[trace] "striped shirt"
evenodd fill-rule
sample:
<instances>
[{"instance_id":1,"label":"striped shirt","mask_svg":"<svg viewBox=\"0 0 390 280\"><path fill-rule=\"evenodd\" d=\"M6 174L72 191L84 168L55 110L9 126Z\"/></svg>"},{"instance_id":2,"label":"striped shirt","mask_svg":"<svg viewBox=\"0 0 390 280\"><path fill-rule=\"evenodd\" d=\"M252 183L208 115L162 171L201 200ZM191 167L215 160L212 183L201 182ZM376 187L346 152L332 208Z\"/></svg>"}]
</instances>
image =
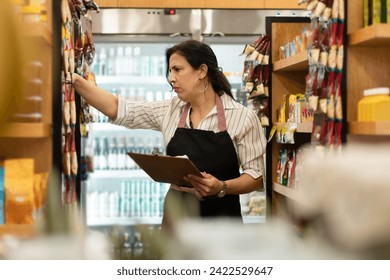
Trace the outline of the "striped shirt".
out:
<instances>
[{"instance_id":1,"label":"striped shirt","mask_svg":"<svg viewBox=\"0 0 390 280\"><path fill-rule=\"evenodd\" d=\"M238 157L238 161L241 167L243 173L249 174L255 179L263 175L263 157L266 147L266 140L259 120L255 112L247 108L234 100L225 93L221 97L225 113L227 130L233 142ZM149 129L161 131L163 135L165 144L169 143L175 132L180 118L181 113L186 103L182 101L176 96L169 100L150 102L137 102L128 100L121 96L118 96L118 112L116 120L110 122L114 124L124 126L131 129ZM218 123L216 105L200 123L198 129L218 132ZM188 114L186 121L186 128L190 128L190 118Z\"/></svg>"}]
</instances>

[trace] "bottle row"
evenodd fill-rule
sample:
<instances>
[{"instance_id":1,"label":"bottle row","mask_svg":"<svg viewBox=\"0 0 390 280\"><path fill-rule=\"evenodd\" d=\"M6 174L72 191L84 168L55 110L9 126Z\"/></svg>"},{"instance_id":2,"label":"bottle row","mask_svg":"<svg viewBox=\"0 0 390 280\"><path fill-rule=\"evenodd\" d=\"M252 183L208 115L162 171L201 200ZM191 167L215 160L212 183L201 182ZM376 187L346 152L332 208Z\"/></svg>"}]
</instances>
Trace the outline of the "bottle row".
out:
<instances>
[{"instance_id":1,"label":"bottle row","mask_svg":"<svg viewBox=\"0 0 390 280\"><path fill-rule=\"evenodd\" d=\"M132 47L131 45L113 45L109 47L98 47L97 52L97 56L92 65L95 75L109 76L116 75L145 76L165 76L165 56L161 55L145 55L141 53L141 47L137 46Z\"/></svg>"},{"instance_id":2,"label":"bottle row","mask_svg":"<svg viewBox=\"0 0 390 280\"><path fill-rule=\"evenodd\" d=\"M104 218L142 218L161 217L163 212L163 205L165 196L168 190L168 186L167 184L155 182L149 179L137 179L139 180L124 181L121 183L120 190L110 191L91 191L87 193L87 217L91 219Z\"/></svg>"},{"instance_id":3,"label":"bottle row","mask_svg":"<svg viewBox=\"0 0 390 280\"><path fill-rule=\"evenodd\" d=\"M117 228L117 227L106 228L104 232L110 243L111 258L117 260L121 259L122 260L151 260L160 259L160 254L159 249L152 245L157 241L160 235L160 230L159 226L152 226L152 225L145 229L142 229L142 233L134 227Z\"/></svg>"},{"instance_id":4,"label":"bottle row","mask_svg":"<svg viewBox=\"0 0 390 280\"><path fill-rule=\"evenodd\" d=\"M96 137L93 139L92 148L87 152L92 155L93 161L92 159L93 166L92 170L118 170L139 169L138 165L126 154L129 152L133 152L147 154L157 153L160 154L165 154L162 137L158 136L154 137L149 136L141 137L136 137L132 136L128 137L124 136L104 136L102 137Z\"/></svg>"}]
</instances>

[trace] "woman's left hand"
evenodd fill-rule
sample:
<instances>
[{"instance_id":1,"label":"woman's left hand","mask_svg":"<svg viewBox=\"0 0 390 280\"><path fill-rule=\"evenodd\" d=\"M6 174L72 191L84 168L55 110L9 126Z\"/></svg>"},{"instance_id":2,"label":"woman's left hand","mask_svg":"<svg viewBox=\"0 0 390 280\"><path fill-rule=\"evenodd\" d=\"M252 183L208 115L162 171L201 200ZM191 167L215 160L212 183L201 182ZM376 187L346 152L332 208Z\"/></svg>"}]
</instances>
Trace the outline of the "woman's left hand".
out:
<instances>
[{"instance_id":1,"label":"woman's left hand","mask_svg":"<svg viewBox=\"0 0 390 280\"><path fill-rule=\"evenodd\" d=\"M219 193L223 187L223 183L215 177L205 172L201 172L203 176L204 177L201 177L193 175L189 175L183 178L188 182L191 183L191 184L196 191L203 197L208 196L215 195Z\"/></svg>"},{"instance_id":2,"label":"woman's left hand","mask_svg":"<svg viewBox=\"0 0 390 280\"><path fill-rule=\"evenodd\" d=\"M203 196L197 191L197 189L190 187L184 187L172 184L170 187L170 188L175 190L178 191L190 193L194 194L199 200L203 200Z\"/></svg>"}]
</instances>

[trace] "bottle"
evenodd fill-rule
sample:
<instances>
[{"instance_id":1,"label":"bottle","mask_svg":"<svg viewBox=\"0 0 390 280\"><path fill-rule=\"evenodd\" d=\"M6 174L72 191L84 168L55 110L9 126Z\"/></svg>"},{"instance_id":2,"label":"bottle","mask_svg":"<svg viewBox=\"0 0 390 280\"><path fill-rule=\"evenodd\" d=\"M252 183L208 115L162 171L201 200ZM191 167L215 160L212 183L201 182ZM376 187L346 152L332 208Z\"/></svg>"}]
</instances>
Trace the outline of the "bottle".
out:
<instances>
[{"instance_id":1,"label":"bottle","mask_svg":"<svg viewBox=\"0 0 390 280\"><path fill-rule=\"evenodd\" d=\"M134 47L133 52L133 64L132 71L134 76L140 76L141 74L141 51L140 47Z\"/></svg>"},{"instance_id":2,"label":"bottle","mask_svg":"<svg viewBox=\"0 0 390 280\"><path fill-rule=\"evenodd\" d=\"M119 212L119 191L109 192L109 211L108 216L114 218L119 217L120 213Z\"/></svg>"},{"instance_id":3,"label":"bottle","mask_svg":"<svg viewBox=\"0 0 390 280\"><path fill-rule=\"evenodd\" d=\"M135 152L135 142L134 137L129 137L127 142L126 143L126 152ZM125 164L125 168L128 169L135 169L135 163L133 159L129 156L127 156L126 159Z\"/></svg>"},{"instance_id":4,"label":"bottle","mask_svg":"<svg viewBox=\"0 0 390 280\"><path fill-rule=\"evenodd\" d=\"M116 63L116 74L119 75L123 75L125 72L125 64L124 47L122 46L118 46L117 50Z\"/></svg>"},{"instance_id":5,"label":"bottle","mask_svg":"<svg viewBox=\"0 0 390 280\"><path fill-rule=\"evenodd\" d=\"M145 76L151 76L150 61L150 57L147 55L142 55L140 58L140 68L141 70L140 75Z\"/></svg>"},{"instance_id":6,"label":"bottle","mask_svg":"<svg viewBox=\"0 0 390 280\"><path fill-rule=\"evenodd\" d=\"M116 139L113 135L110 139L109 145L108 162L108 169L113 170L119 169L118 168L118 152L117 148Z\"/></svg>"},{"instance_id":7,"label":"bottle","mask_svg":"<svg viewBox=\"0 0 390 280\"><path fill-rule=\"evenodd\" d=\"M133 51L131 46L126 46L125 49L125 54L124 73L127 75L133 75Z\"/></svg>"},{"instance_id":8,"label":"bottle","mask_svg":"<svg viewBox=\"0 0 390 280\"><path fill-rule=\"evenodd\" d=\"M118 151L117 158L117 169L121 170L125 169L126 166L125 166L128 155L126 153L126 142L125 137L121 137L119 140L117 148L117 153Z\"/></svg>"},{"instance_id":9,"label":"bottle","mask_svg":"<svg viewBox=\"0 0 390 280\"><path fill-rule=\"evenodd\" d=\"M123 242L120 253L120 259L123 260L128 260L132 259L133 255L132 242L131 244L130 235L128 232L125 232L123 238Z\"/></svg>"},{"instance_id":10,"label":"bottle","mask_svg":"<svg viewBox=\"0 0 390 280\"><path fill-rule=\"evenodd\" d=\"M144 259L144 247L141 239L141 235L139 232L135 232L135 239L133 245L133 259L137 260L141 260Z\"/></svg>"},{"instance_id":11,"label":"bottle","mask_svg":"<svg viewBox=\"0 0 390 280\"><path fill-rule=\"evenodd\" d=\"M121 182L120 199L120 217L124 218L125 217L130 217L131 215L131 207L130 209L131 203L130 205L131 201L130 194L131 193L130 184L128 181L123 181Z\"/></svg>"},{"instance_id":12,"label":"bottle","mask_svg":"<svg viewBox=\"0 0 390 280\"><path fill-rule=\"evenodd\" d=\"M155 139L154 145L153 149L157 152L159 153L157 154L165 154L165 149L164 147L162 138L160 136L156 136Z\"/></svg>"},{"instance_id":13,"label":"bottle","mask_svg":"<svg viewBox=\"0 0 390 280\"><path fill-rule=\"evenodd\" d=\"M150 102L154 101L154 93L151 91L147 91L146 94L146 101Z\"/></svg>"},{"instance_id":14,"label":"bottle","mask_svg":"<svg viewBox=\"0 0 390 280\"><path fill-rule=\"evenodd\" d=\"M137 146L136 149L137 153L145 154L146 152L145 148L144 141L143 137L139 137L137 142Z\"/></svg>"},{"instance_id":15,"label":"bottle","mask_svg":"<svg viewBox=\"0 0 390 280\"><path fill-rule=\"evenodd\" d=\"M116 61L115 52L115 48L111 47L109 50L109 54L107 60L107 75L115 75L116 73Z\"/></svg>"},{"instance_id":16,"label":"bottle","mask_svg":"<svg viewBox=\"0 0 390 280\"><path fill-rule=\"evenodd\" d=\"M100 163L99 159L100 153L99 138L97 137L96 136L93 140L93 169L95 170L99 170L100 168Z\"/></svg>"},{"instance_id":17,"label":"bottle","mask_svg":"<svg viewBox=\"0 0 390 280\"><path fill-rule=\"evenodd\" d=\"M144 153L147 154L152 154L154 150L154 144L153 146L152 138L150 137L145 137Z\"/></svg>"},{"instance_id":18,"label":"bottle","mask_svg":"<svg viewBox=\"0 0 390 280\"><path fill-rule=\"evenodd\" d=\"M100 75L100 62L99 55L96 55L93 61L92 65L93 73L96 75Z\"/></svg>"},{"instance_id":19,"label":"bottle","mask_svg":"<svg viewBox=\"0 0 390 280\"><path fill-rule=\"evenodd\" d=\"M99 67L100 65L99 71L99 75L107 75L107 56L106 49L104 48L102 48L99 54Z\"/></svg>"},{"instance_id":20,"label":"bottle","mask_svg":"<svg viewBox=\"0 0 390 280\"><path fill-rule=\"evenodd\" d=\"M108 169L108 156L109 150L108 145L108 141L107 137L104 137L100 139L100 145L99 143L100 148L99 161L99 166L101 170L105 170Z\"/></svg>"},{"instance_id":21,"label":"bottle","mask_svg":"<svg viewBox=\"0 0 390 280\"><path fill-rule=\"evenodd\" d=\"M156 101L163 101L163 95L162 91L157 91L155 95L156 95L155 98Z\"/></svg>"},{"instance_id":22,"label":"bottle","mask_svg":"<svg viewBox=\"0 0 390 280\"><path fill-rule=\"evenodd\" d=\"M166 60L165 56L159 56L158 59L158 66L157 75L163 77L165 74L165 58Z\"/></svg>"}]
</instances>

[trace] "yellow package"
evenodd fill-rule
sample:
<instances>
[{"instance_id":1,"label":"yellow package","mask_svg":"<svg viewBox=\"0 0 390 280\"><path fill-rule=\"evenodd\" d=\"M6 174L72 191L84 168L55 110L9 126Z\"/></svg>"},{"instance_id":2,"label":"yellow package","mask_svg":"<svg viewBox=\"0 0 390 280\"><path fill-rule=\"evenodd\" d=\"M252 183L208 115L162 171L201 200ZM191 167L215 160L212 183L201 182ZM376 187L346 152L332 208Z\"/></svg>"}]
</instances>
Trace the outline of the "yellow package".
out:
<instances>
[{"instance_id":1,"label":"yellow package","mask_svg":"<svg viewBox=\"0 0 390 280\"><path fill-rule=\"evenodd\" d=\"M5 192L5 224L33 224L34 194L34 159L8 159L4 161L5 174L4 178Z\"/></svg>"}]
</instances>

